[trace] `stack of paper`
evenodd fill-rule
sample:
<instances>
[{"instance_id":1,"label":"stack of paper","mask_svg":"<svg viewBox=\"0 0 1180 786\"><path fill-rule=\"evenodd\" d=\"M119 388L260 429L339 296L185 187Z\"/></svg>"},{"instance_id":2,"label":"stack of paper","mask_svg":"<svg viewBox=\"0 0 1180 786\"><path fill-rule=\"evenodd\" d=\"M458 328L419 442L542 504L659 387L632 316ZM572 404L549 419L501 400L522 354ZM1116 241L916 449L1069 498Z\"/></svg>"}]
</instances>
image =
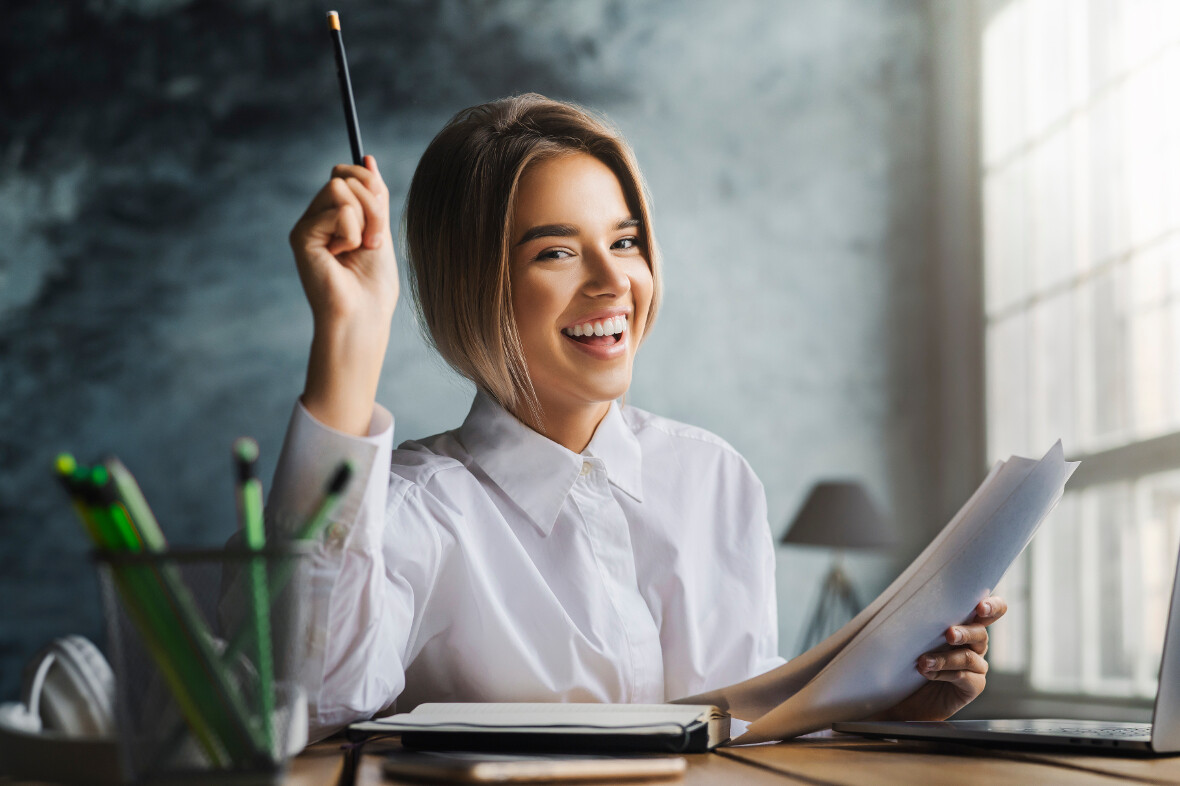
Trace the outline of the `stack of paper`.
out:
<instances>
[{"instance_id":1,"label":"stack of paper","mask_svg":"<svg viewBox=\"0 0 1180 786\"><path fill-rule=\"evenodd\" d=\"M742 719L754 721L734 745L784 739L828 727L834 722L861 719L893 706L927 682L915 668L918 656L943 644L946 628L969 621L978 602L990 593L1058 501L1078 462L1065 462L1060 441L1039 461L1016 457L997 464L971 498L924 551L876 600L830 638L776 670L725 688L678 700L683 703L715 705Z\"/></svg>"}]
</instances>

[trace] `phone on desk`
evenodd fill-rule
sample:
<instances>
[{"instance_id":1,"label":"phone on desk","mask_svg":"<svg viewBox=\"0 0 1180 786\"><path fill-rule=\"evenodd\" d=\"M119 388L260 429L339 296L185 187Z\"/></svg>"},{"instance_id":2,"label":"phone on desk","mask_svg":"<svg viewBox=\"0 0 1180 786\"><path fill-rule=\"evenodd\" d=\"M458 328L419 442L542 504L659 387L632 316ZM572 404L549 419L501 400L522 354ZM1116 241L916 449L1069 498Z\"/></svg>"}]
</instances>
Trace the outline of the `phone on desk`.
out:
<instances>
[{"instance_id":1,"label":"phone on desk","mask_svg":"<svg viewBox=\"0 0 1180 786\"><path fill-rule=\"evenodd\" d=\"M386 754L382 768L385 777L396 780L465 783L515 783L594 780L648 780L681 777L686 769L686 760L681 757L655 756L618 756L542 754L494 754L488 753L396 751Z\"/></svg>"}]
</instances>

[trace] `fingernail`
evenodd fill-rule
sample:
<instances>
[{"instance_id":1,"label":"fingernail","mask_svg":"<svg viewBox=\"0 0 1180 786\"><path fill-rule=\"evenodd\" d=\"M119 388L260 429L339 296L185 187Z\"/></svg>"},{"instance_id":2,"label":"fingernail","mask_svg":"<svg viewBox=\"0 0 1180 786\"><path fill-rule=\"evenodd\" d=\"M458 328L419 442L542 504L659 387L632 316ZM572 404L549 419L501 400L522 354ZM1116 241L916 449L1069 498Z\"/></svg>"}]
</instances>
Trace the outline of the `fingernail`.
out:
<instances>
[{"instance_id":1,"label":"fingernail","mask_svg":"<svg viewBox=\"0 0 1180 786\"><path fill-rule=\"evenodd\" d=\"M936 667L937 663L936 659L932 657L924 657L922 660L922 667L923 671L934 671Z\"/></svg>"},{"instance_id":2,"label":"fingernail","mask_svg":"<svg viewBox=\"0 0 1180 786\"><path fill-rule=\"evenodd\" d=\"M964 634L961 628L954 628L952 636L953 643L961 643L964 638Z\"/></svg>"},{"instance_id":3,"label":"fingernail","mask_svg":"<svg viewBox=\"0 0 1180 786\"><path fill-rule=\"evenodd\" d=\"M991 616L992 612L992 607L990 603L986 603L981 604L981 609L984 616Z\"/></svg>"}]
</instances>

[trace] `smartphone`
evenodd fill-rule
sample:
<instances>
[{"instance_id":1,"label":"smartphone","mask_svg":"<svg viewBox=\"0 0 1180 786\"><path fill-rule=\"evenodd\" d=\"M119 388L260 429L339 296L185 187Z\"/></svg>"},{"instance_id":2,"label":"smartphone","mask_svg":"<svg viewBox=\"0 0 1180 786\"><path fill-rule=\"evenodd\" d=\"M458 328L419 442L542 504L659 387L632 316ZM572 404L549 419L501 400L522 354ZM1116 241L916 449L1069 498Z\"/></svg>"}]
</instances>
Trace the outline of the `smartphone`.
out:
<instances>
[{"instance_id":1,"label":"smartphone","mask_svg":"<svg viewBox=\"0 0 1180 786\"><path fill-rule=\"evenodd\" d=\"M502 754L455 752L394 751L386 755L381 769L386 778L409 780L463 783L517 783L592 780L650 780L682 777L687 765L684 757L652 756L618 756L542 754Z\"/></svg>"}]
</instances>

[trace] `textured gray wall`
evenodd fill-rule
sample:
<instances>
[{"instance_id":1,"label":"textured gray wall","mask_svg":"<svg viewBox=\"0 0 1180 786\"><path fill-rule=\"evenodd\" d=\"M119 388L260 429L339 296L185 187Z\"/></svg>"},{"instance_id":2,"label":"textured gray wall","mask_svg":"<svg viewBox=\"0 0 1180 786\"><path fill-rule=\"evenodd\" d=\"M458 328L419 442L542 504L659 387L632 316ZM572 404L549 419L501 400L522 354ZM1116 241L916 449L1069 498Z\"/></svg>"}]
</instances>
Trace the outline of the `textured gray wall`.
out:
<instances>
[{"instance_id":1,"label":"textured gray wall","mask_svg":"<svg viewBox=\"0 0 1180 786\"><path fill-rule=\"evenodd\" d=\"M515 92L537 91L605 110L632 140L654 195L657 229L666 257L666 299L660 323L639 357L630 403L712 429L744 452L767 486L772 525L779 534L813 481L831 475L862 477L882 504L914 533L929 530L929 325L927 219L932 179L927 6L918 0L457 2L339 2L367 151L377 155L398 204L420 152L447 117L463 106ZM260 439L268 478L294 398L301 388L310 323L284 237L291 224L347 148L321 5L287 0L194 3L181 0L112 0L82 4L49 4L13 2L0 38L9 57L0 112L0 443L0 698L15 694L20 664L47 638L76 630L101 639L101 614L84 538L49 470L53 454L67 448L88 459L115 452L137 473L173 544L219 544L233 528L228 447L238 434ZM405 300L397 314L380 397L396 413L399 439L457 426L472 392L426 351ZM826 557L785 548L779 562L783 653L789 655ZM879 559L855 563L869 591L889 575Z\"/></svg>"}]
</instances>

